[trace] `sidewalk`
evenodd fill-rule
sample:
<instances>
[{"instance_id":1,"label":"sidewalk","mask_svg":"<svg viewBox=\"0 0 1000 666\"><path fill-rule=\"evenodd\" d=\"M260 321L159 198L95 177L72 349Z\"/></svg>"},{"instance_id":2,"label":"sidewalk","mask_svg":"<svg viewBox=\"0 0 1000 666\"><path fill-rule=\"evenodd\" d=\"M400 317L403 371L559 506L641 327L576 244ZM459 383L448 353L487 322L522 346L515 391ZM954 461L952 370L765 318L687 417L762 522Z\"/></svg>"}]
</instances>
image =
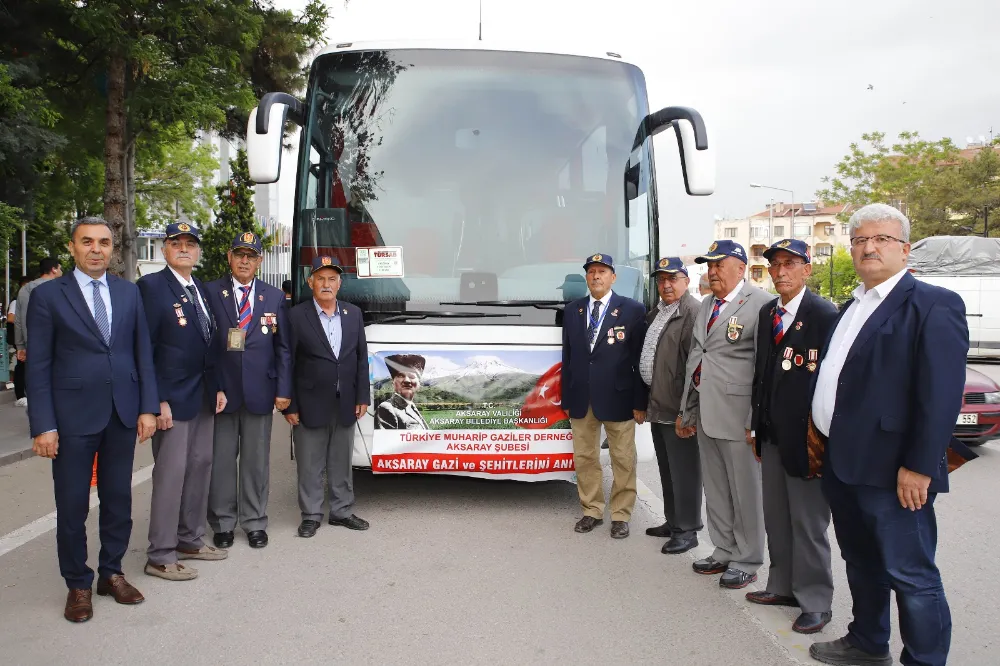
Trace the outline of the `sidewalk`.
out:
<instances>
[{"instance_id":1,"label":"sidewalk","mask_svg":"<svg viewBox=\"0 0 1000 666\"><path fill-rule=\"evenodd\" d=\"M0 391L0 466L7 465L29 457L34 456L29 432L26 408L14 406L14 392L10 390Z\"/></svg>"}]
</instances>

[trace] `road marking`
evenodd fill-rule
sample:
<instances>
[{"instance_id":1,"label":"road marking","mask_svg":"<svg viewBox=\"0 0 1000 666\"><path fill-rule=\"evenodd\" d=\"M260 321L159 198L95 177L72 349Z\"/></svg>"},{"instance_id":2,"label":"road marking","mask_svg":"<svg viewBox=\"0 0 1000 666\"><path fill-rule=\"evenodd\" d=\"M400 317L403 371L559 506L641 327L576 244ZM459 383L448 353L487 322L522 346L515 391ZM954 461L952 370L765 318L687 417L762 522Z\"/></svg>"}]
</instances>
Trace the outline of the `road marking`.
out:
<instances>
[{"instance_id":1,"label":"road marking","mask_svg":"<svg viewBox=\"0 0 1000 666\"><path fill-rule=\"evenodd\" d=\"M813 639L807 636L798 634L791 630L791 621L785 613L777 608L753 604L745 601L744 597L747 592L762 589L752 584L744 589L726 593L742 606L742 610L760 630L764 632L792 658L800 663L813 665L819 663L810 657L808 651ZM638 478L636 478L637 498L655 518L658 525L665 520L662 499ZM699 539L699 546L686 553L692 561L706 557L715 551L709 539ZM817 641L832 640L831 636L821 633L814 636ZM713 576L704 577L717 584L717 578Z\"/></svg>"},{"instance_id":2,"label":"road marking","mask_svg":"<svg viewBox=\"0 0 1000 666\"><path fill-rule=\"evenodd\" d=\"M54 511L12 532L0 537L0 557L55 529L57 512ZM134 487L150 479L152 474L153 465L149 465L134 472L132 476L131 486ZM89 504L91 510L100 504L97 492L91 492Z\"/></svg>"}]
</instances>

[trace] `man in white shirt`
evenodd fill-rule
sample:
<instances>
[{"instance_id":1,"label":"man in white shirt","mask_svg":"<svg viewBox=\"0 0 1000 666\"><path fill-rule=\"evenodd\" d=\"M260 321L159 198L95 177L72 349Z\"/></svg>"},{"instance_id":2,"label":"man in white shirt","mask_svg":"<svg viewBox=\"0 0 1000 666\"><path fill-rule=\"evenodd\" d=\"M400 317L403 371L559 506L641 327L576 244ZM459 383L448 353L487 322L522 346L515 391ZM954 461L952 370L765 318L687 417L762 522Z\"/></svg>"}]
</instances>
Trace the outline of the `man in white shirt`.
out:
<instances>
[{"instance_id":1,"label":"man in white shirt","mask_svg":"<svg viewBox=\"0 0 1000 666\"><path fill-rule=\"evenodd\" d=\"M854 300L845 307L823 352L811 408L814 438L825 444L822 462L823 491L827 497L852 594L854 619L845 638L810 646L811 657L829 664L892 664L889 648L890 590L896 593L903 646L901 664L945 665L951 638L951 616L935 560L937 528L933 505L938 492L948 492L948 447L961 454L963 447L952 435L962 401L969 344L964 303L956 293L917 280L906 271L910 228L908 219L896 209L880 203L862 207L850 218L853 265L863 282L854 292Z\"/></svg>"}]
</instances>

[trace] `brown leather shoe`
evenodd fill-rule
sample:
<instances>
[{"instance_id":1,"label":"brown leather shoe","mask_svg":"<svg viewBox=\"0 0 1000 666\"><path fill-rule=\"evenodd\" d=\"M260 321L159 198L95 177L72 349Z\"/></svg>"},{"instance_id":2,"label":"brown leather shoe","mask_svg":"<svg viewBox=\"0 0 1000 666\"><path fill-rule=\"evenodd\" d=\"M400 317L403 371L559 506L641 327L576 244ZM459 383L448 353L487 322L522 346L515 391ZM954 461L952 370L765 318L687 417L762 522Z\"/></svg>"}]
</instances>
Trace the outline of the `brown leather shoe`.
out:
<instances>
[{"instance_id":1,"label":"brown leather shoe","mask_svg":"<svg viewBox=\"0 0 1000 666\"><path fill-rule=\"evenodd\" d=\"M629 536L629 525L627 521L615 521L613 520L611 525L610 536L616 539L623 539Z\"/></svg>"},{"instance_id":2,"label":"brown leather shoe","mask_svg":"<svg viewBox=\"0 0 1000 666\"><path fill-rule=\"evenodd\" d=\"M92 596L92 589L70 589L68 594L64 612L64 616L68 621L78 623L86 622L93 617Z\"/></svg>"},{"instance_id":3,"label":"brown leather shoe","mask_svg":"<svg viewBox=\"0 0 1000 666\"><path fill-rule=\"evenodd\" d=\"M111 595L117 603L129 605L138 604L144 602L144 597L135 587L128 583L123 575L116 574L108 578L99 578L96 589L98 596L106 596Z\"/></svg>"},{"instance_id":4,"label":"brown leather shoe","mask_svg":"<svg viewBox=\"0 0 1000 666\"><path fill-rule=\"evenodd\" d=\"M574 530L578 533L589 533L597 526L603 524L603 519L596 518L589 516L583 516L575 525Z\"/></svg>"}]
</instances>

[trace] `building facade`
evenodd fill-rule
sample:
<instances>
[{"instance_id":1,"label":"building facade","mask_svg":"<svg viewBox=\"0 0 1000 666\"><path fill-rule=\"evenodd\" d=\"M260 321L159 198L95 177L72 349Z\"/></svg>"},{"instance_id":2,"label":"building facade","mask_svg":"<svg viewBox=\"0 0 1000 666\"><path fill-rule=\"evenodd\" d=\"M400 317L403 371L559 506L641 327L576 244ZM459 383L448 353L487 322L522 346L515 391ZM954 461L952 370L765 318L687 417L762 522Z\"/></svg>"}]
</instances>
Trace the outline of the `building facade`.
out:
<instances>
[{"instance_id":1,"label":"building facade","mask_svg":"<svg viewBox=\"0 0 1000 666\"><path fill-rule=\"evenodd\" d=\"M773 286L767 271L768 262L762 254L772 243L785 238L794 238L806 242L811 256L816 264L824 263L831 257L836 247L850 248L848 224L837 217L842 213L850 212L850 207L845 205L825 206L820 201L790 204L776 203L769 205L767 209L745 218L719 220L715 222L714 237L720 239L731 239L743 245L749 255L748 277L754 285L773 292Z\"/></svg>"}]
</instances>

